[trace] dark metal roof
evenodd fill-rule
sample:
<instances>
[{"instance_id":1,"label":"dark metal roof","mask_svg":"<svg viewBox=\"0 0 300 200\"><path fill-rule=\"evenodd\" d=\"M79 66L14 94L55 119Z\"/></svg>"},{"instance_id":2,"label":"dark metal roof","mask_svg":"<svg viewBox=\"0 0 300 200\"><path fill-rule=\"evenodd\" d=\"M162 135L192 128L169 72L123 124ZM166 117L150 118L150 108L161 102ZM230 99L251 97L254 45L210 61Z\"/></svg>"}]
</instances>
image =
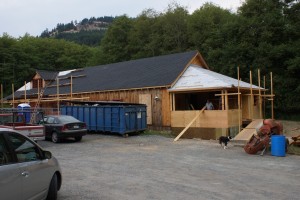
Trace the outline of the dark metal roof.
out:
<instances>
[{"instance_id":1,"label":"dark metal roof","mask_svg":"<svg viewBox=\"0 0 300 200\"><path fill-rule=\"evenodd\" d=\"M59 86L60 84L59 93L61 94L70 93L70 78L72 75L72 83L73 93L112 90L130 89L151 87L170 86L182 72L186 66L198 53L197 51L192 51L188 52L147 58L116 63L98 66L82 68L82 69L73 71L66 75L59 77ZM58 83L55 80L48 88L44 91L44 96L58 93L57 92L57 88L54 86ZM36 88L26 92L28 96L37 92ZM20 97L20 95L24 95L24 91L14 93L16 98ZM47 74L51 76L51 73ZM10 99L12 98L8 97L6 98Z\"/></svg>"},{"instance_id":2,"label":"dark metal roof","mask_svg":"<svg viewBox=\"0 0 300 200\"><path fill-rule=\"evenodd\" d=\"M47 80L55 80L58 74L58 72L51 71L41 70L36 70L36 74L37 72L41 77L42 79Z\"/></svg>"}]
</instances>

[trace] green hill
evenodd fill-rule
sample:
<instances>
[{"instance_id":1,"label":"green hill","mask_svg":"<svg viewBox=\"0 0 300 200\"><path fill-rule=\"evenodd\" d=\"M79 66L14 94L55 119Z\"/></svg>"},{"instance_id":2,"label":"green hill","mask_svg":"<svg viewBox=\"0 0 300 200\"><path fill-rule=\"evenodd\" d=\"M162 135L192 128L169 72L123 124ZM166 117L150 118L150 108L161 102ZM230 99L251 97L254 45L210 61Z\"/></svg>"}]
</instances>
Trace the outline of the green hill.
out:
<instances>
[{"instance_id":1,"label":"green hill","mask_svg":"<svg viewBox=\"0 0 300 200\"><path fill-rule=\"evenodd\" d=\"M108 27L113 21L116 17L103 16L105 17L100 17L98 18L92 17L89 19L86 18L79 22L75 21L71 21L70 23L65 24L61 23L57 24L56 28L55 28L50 31L48 29L44 30L40 36L40 37L45 38L51 38L62 39L80 44L91 46L98 46L106 31Z\"/></svg>"}]
</instances>

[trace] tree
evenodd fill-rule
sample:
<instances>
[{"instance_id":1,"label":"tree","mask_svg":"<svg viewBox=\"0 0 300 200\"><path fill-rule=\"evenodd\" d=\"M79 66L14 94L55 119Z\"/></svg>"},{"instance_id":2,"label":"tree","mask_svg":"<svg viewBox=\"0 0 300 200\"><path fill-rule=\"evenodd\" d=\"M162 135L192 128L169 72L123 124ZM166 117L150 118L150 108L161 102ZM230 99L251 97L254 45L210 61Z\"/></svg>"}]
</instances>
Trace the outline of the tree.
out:
<instances>
[{"instance_id":1,"label":"tree","mask_svg":"<svg viewBox=\"0 0 300 200\"><path fill-rule=\"evenodd\" d=\"M108 29L102 41L101 42L102 55L100 55L102 58L102 63L111 63L123 61L128 60L131 58L131 52L130 52L128 47L129 41L129 34L132 28L132 19L128 18L126 15L122 15L124 16L117 17Z\"/></svg>"}]
</instances>

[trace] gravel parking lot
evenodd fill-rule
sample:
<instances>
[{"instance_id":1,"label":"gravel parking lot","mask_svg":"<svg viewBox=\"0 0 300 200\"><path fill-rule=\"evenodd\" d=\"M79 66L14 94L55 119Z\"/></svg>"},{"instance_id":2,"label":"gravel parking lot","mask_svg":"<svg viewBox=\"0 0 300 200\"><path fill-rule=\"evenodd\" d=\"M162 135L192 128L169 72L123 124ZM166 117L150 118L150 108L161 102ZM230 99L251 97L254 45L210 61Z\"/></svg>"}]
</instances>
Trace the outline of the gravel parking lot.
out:
<instances>
[{"instance_id":1,"label":"gravel parking lot","mask_svg":"<svg viewBox=\"0 0 300 200\"><path fill-rule=\"evenodd\" d=\"M182 139L177 142L173 142L172 138L167 138L160 136L139 135L125 138L114 135L90 134L83 138L82 142L76 143L70 140L63 143L56 144L46 141L39 141L40 145L51 152L59 161L63 172L63 184L58 196L59 200L93 199L114 200L127 199L133 200L156 199L168 200L199 199L299 199L300 177L300 156L289 155L282 157L271 156L269 152L264 156L246 154L242 148L231 145L226 150L222 149L216 141L208 141L192 139Z\"/></svg>"}]
</instances>

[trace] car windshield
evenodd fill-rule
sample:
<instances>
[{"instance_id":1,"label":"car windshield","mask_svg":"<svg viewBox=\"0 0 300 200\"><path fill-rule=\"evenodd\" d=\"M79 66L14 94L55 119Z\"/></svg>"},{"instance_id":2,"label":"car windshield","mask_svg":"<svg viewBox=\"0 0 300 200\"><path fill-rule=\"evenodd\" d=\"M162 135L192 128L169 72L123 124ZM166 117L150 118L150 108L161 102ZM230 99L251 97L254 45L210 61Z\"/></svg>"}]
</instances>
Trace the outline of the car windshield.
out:
<instances>
[{"instance_id":1,"label":"car windshield","mask_svg":"<svg viewBox=\"0 0 300 200\"><path fill-rule=\"evenodd\" d=\"M65 123L80 122L80 121L75 118L71 116L59 116L58 119L61 123L65 124Z\"/></svg>"}]
</instances>

